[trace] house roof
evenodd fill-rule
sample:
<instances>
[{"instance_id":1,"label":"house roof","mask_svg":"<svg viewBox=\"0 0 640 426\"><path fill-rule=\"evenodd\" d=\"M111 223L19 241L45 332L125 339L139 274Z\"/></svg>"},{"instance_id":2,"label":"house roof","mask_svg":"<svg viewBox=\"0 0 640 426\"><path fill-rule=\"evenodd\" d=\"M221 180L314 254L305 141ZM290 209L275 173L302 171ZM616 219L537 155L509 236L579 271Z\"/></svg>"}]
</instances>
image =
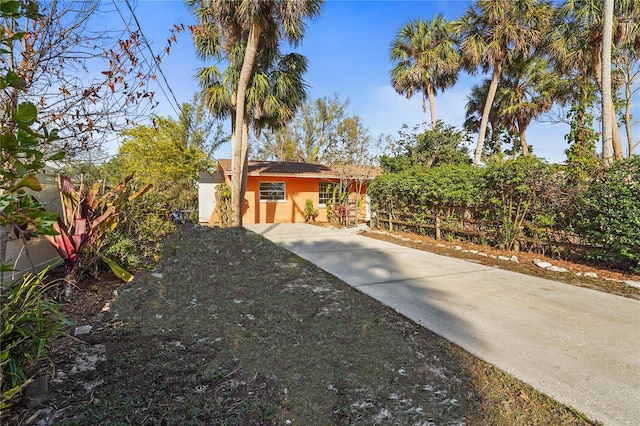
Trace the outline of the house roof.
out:
<instances>
[{"instance_id":1,"label":"house roof","mask_svg":"<svg viewBox=\"0 0 640 426\"><path fill-rule=\"evenodd\" d=\"M198 181L201 183L224 183L225 181L223 173L219 171L214 172L213 174L206 171L199 171L199 177Z\"/></svg>"},{"instance_id":2,"label":"house roof","mask_svg":"<svg viewBox=\"0 0 640 426\"><path fill-rule=\"evenodd\" d=\"M343 178L350 173L361 178L362 173L357 173L353 165L347 168L338 166L332 167L327 165L310 163L294 162L251 161L248 162L248 176L293 176L303 178L315 178L336 179ZM218 162L220 170L227 175L231 175L231 159L219 159ZM360 172L364 171L366 176L372 178L379 174L379 169L374 167L361 167Z\"/></svg>"}]
</instances>

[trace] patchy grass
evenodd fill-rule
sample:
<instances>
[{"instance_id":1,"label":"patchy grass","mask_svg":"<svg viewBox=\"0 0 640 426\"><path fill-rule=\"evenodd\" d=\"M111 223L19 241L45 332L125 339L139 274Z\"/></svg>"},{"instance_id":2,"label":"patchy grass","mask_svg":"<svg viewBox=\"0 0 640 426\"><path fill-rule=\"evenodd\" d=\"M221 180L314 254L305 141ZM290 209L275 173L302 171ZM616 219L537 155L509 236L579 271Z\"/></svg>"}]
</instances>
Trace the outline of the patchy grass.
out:
<instances>
[{"instance_id":1,"label":"patchy grass","mask_svg":"<svg viewBox=\"0 0 640 426\"><path fill-rule=\"evenodd\" d=\"M51 380L49 408L39 415L45 424L76 425L264 425L275 424L312 425L376 424L381 425L592 425L585 417L419 326L311 264L255 234L241 229L202 228L186 225L166 240L166 253L154 272L140 272L132 283L121 286L117 300L111 304L111 315L84 314L75 319L95 325L91 334L59 341L66 349L59 371L68 372ZM72 363L75 354L104 344L105 357L98 359L96 370L74 375L65 363ZM15 424L24 424L36 409L15 409L10 420Z\"/></svg>"}]
</instances>

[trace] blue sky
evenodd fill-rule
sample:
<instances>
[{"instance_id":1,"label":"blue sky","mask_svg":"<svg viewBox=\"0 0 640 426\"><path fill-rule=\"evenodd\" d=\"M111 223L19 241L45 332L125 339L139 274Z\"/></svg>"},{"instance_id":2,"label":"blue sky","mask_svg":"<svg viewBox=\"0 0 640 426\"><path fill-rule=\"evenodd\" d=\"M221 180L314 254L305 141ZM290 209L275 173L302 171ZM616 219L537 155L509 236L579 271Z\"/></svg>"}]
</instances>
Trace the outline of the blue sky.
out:
<instances>
[{"instance_id":1,"label":"blue sky","mask_svg":"<svg viewBox=\"0 0 640 426\"><path fill-rule=\"evenodd\" d=\"M420 93L409 100L395 92L390 84L389 71L393 66L389 58L389 48L398 30L404 23L417 18L429 20L438 12L453 20L461 15L470 2L460 1L327 0L319 18L308 23L306 36L296 51L305 55L310 62L306 78L311 99L337 94L343 99L349 99L351 103L350 112L358 115L373 136L384 134L396 136L403 124L412 126L429 120L428 112L423 112ZM156 54L163 50L173 23L189 25L196 22L182 0L139 0L132 3L144 34L150 42ZM196 69L204 65L196 56L189 32L179 34L178 44L173 46L170 55L164 58L161 66L179 103L190 101L199 88L193 78ZM565 158L564 151L567 146L563 136L568 130L567 124L533 123L527 133L528 140L534 147L534 152L552 162L562 162ZM469 89L485 76L461 76L456 86L438 95L436 101L438 118L448 124L460 127L464 120L464 110ZM159 96L160 105L157 114L165 116L176 115L163 96ZM230 145L226 144L215 154L221 158L230 156ZM119 7L126 16L130 15L124 3L118 0ZM115 15L109 18L113 25L123 25ZM635 116L640 115L636 101Z\"/></svg>"}]
</instances>

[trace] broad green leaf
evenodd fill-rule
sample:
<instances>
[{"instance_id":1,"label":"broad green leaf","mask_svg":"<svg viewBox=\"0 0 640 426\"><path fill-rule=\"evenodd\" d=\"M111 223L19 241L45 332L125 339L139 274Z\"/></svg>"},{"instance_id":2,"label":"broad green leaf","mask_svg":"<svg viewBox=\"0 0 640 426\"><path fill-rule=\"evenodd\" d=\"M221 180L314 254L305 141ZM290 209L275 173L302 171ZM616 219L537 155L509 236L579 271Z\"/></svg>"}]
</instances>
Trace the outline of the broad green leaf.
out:
<instances>
[{"instance_id":1,"label":"broad green leaf","mask_svg":"<svg viewBox=\"0 0 640 426\"><path fill-rule=\"evenodd\" d=\"M8 69L5 79L6 84L9 86L21 89L22 89L27 86L26 85L25 81L16 73Z\"/></svg>"},{"instance_id":2,"label":"broad green leaf","mask_svg":"<svg viewBox=\"0 0 640 426\"><path fill-rule=\"evenodd\" d=\"M132 281L135 277L121 267L115 262L113 260L109 259L103 255L100 255L101 259L109 266L114 274L125 282L127 283Z\"/></svg>"},{"instance_id":3,"label":"broad green leaf","mask_svg":"<svg viewBox=\"0 0 640 426\"><path fill-rule=\"evenodd\" d=\"M17 1L2 1L4 2L0 2L0 11L4 17L4 15L18 15L20 11L20 5L21 3Z\"/></svg>"},{"instance_id":4,"label":"broad green leaf","mask_svg":"<svg viewBox=\"0 0 640 426\"><path fill-rule=\"evenodd\" d=\"M24 102L17 106L14 110L14 115L13 119L16 124L29 125L34 123L37 117L37 109L32 103L28 102Z\"/></svg>"},{"instance_id":5,"label":"broad green leaf","mask_svg":"<svg viewBox=\"0 0 640 426\"><path fill-rule=\"evenodd\" d=\"M42 187L38 180L35 176L28 175L24 177L18 182L13 186L11 190L14 191L18 189L26 187L34 191L41 191Z\"/></svg>"},{"instance_id":6,"label":"broad green leaf","mask_svg":"<svg viewBox=\"0 0 640 426\"><path fill-rule=\"evenodd\" d=\"M63 159L66 155L67 154L63 151L61 151L59 152L54 154L47 158L47 161L55 161Z\"/></svg>"}]
</instances>

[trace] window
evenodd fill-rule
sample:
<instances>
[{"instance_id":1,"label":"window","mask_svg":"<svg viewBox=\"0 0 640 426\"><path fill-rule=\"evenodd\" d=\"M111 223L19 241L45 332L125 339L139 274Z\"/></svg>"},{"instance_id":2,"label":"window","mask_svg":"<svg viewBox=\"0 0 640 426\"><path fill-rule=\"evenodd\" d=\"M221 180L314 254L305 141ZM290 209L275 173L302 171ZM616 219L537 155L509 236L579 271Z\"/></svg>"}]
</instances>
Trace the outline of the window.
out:
<instances>
[{"instance_id":1,"label":"window","mask_svg":"<svg viewBox=\"0 0 640 426\"><path fill-rule=\"evenodd\" d=\"M333 195L336 184L331 182L319 182L319 187L318 191L319 195L319 204L322 205L330 204L333 200Z\"/></svg>"},{"instance_id":2,"label":"window","mask_svg":"<svg viewBox=\"0 0 640 426\"><path fill-rule=\"evenodd\" d=\"M260 182L259 185L260 201L285 201L285 182Z\"/></svg>"}]
</instances>

